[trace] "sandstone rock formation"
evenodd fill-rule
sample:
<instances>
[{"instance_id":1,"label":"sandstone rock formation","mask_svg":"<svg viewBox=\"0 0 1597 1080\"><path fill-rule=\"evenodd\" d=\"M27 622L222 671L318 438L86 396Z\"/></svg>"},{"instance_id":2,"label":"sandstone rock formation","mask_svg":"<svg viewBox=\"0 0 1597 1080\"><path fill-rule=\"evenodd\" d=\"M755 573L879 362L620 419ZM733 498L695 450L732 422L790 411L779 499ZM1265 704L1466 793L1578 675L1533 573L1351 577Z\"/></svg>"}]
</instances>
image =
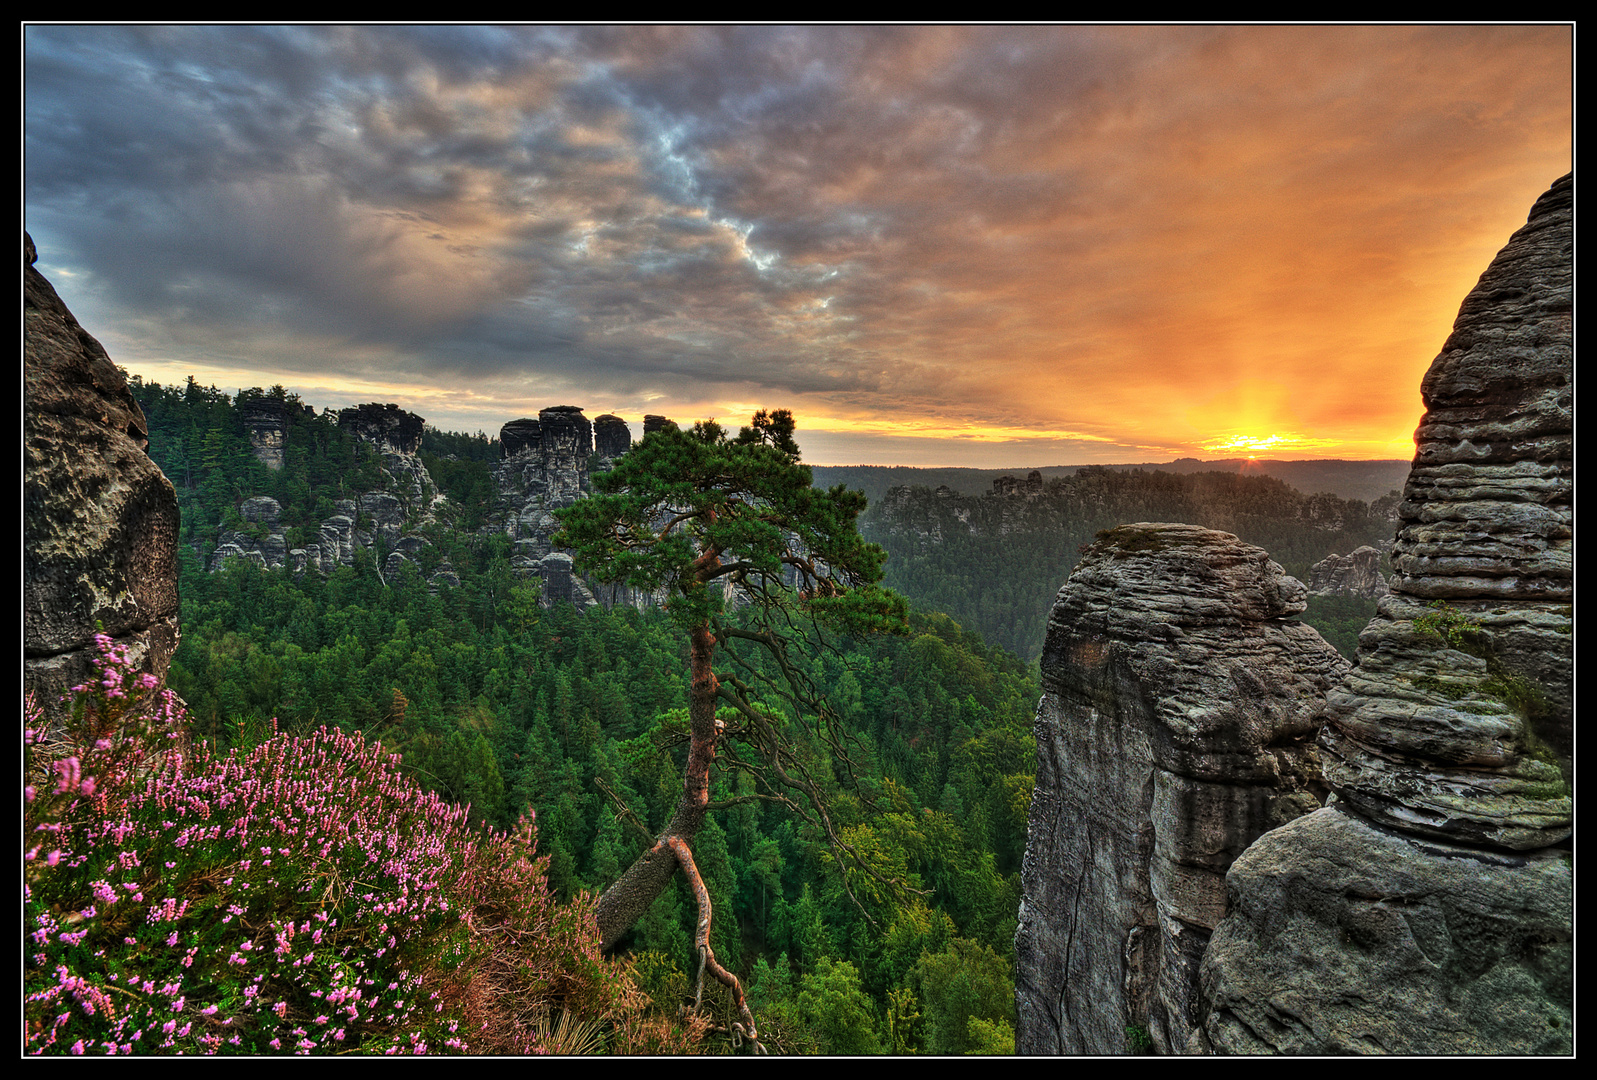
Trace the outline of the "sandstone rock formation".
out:
<instances>
[{"instance_id":1,"label":"sandstone rock formation","mask_svg":"<svg viewBox=\"0 0 1597 1080\"><path fill-rule=\"evenodd\" d=\"M381 571L389 574L414 557L426 541L405 531L431 519L431 509L440 495L419 454L425 420L390 403L370 403L339 411L338 425L373 447L381 457L385 488L336 502L336 512L321 523L314 538L303 547L289 548L281 522L282 507L267 495L248 498L239 507L247 529L221 531L207 568L219 572L228 560L242 558L269 570L288 568L298 577L310 570L327 573L341 565L352 565L357 551L377 543L389 550ZM281 467L286 446L288 410L295 407L276 395L244 390L239 397L239 407L257 457L270 467Z\"/></svg>"},{"instance_id":2,"label":"sandstone rock formation","mask_svg":"<svg viewBox=\"0 0 1597 1080\"><path fill-rule=\"evenodd\" d=\"M631 436L630 429L622 418L611 414L604 414L594 419L594 428L596 467L599 471L606 471L614 466L615 462L631 448Z\"/></svg>"},{"instance_id":3,"label":"sandstone rock formation","mask_svg":"<svg viewBox=\"0 0 1597 1080\"><path fill-rule=\"evenodd\" d=\"M163 678L178 640L177 548L179 513L174 488L146 454L147 432L144 415L100 343L81 327L50 284L33 266L36 256L32 239L25 236L24 291L24 684L47 706L90 673L97 624L127 649L137 668Z\"/></svg>"},{"instance_id":4,"label":"sandstone rock formation","mask_svg":"<svg viewBox=\"0 0 1597 1080\"><path fill-rule=\"evenodd\" d=\"M1309 571L1306 587L1311 595L1355 596L1370 599L1379 599L1390 591L1382 567L1383 553L1375 547L1363 545L1347 555L1331 555L1313 565Z\"/></svg>"},{"instance_id":5,"label":"sandstone rock formation","mask_svg":"<svg viewBox=\"0 0 1597 1080\"><path fill-rule=\"evenodd\" d=\"M560 525L553 513L591 492L590 467L605 472L631 447L631 430L621 418L607 413L591 423L576 406L556 406L541 410L538 419L523 418L506 423L500 431L501 462L495 474L514 546L512 568L526 577L537 576L542 582L545 605L567 600L580 606L647 603L647 598L624 586L606 586L599 590L571 572L572 557L555 550L550 540ZM662 417L645 417L645 432L651 432L671 423Z\"/></svg>"},{"instance_id":6,"label":"sandstone rock formation","mask_svg":"<svg viewBox=\"0 0 1597 1080\"><path fill-rule=\"evenodd\" d=\"M1042 495L1045 489L1043 479L1039 470L1031 470L1024 481L1008 475L995 478L993 482L993 494L1002 497L1036 497Z\"/></svg>"},{"instance_id":7,"label":"sandstone rock formation","mask_svg":"<svg viewBox=\"0 0 1597 1080\"><path fill-rule=\"evenodd\" d=\"M369 403L339 411L338 424L375 448L382 457L383 467L394 482L394 492L404 499L417 513L424 513L430 506L437 489L418 455L425 426L424 418L400 409L396 404Z\"/></svg>"},{"instance_id":8,"label":"sandstone rock formation","mask_svg":"<svg viewBox=\"0 0 1597 1080\"><path fill-rule=\"evenodd\" d=\"M1031 811L1017 936L1017 1050L1022 1053L1118 1053L1131 1048L1127 1031L1145 1032L1159 1051L1180 1051L1191 1038L1199 1017L1198 966L1210 933L1223 914L1225 869L1258 835L1317 807L1316 707L1348 665L1313 629L1290 618L1305 609L1305 589L1261 551L1225 533L1179 524L1137 524L1100 534L1060 592L1050 619L1042 663L1044 694L1037 718L1038 773Z\"/></svg>"},{"instance_id":9,"label":"sandstone rock formation","mask_svg":"<svg viewBox=\"0 0 1597 1080\"><path fill-rule=\"evenodd\" d=\"M1425 404L1395 547L1392 591L1360 638L1360 663L1327 698L1321 740L1334 804L1261 839L1233 866L1228 882L1230 910L1204 956L1205 1034L1213 1049L1238 1052L1567 1053L1572 1049L1572 450L1572 178L1566 175L1543 196L1464 302L1454 329L1421 385Z\"/></svg>"},{"instance_id":10,"label":"sandstone rock formation","mask_svg":"<svg viewBox=\"0 0 1597 1080\"><path fill-rule=\"evenodd\" d=\"M241 391L238 400L238 409L253 452L263 465L275 471L284 468L288 420L288 401L274 395L247 395Z\"/></svg>"}]
</instances>

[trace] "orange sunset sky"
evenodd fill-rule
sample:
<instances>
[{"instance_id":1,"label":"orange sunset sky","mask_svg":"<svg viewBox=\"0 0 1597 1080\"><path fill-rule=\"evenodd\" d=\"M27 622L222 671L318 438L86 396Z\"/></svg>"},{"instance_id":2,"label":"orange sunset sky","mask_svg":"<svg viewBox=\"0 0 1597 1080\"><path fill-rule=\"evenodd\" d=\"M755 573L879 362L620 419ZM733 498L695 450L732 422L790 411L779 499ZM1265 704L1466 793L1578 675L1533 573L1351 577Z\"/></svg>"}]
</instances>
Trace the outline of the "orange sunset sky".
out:
<instances>
[{"instance_id":1,"label":"orange sunset sky","mask_svg":"<svg viewBox=\"0 0 1597 1080\"><path fill-rule=\"evenodd\" d=\"M1230 456L1409 458L1420 385L1470 287L1551 181L1572 168L1572 26L1302 27L27 27L24 32L25 214L43 272L118 363L152 381L199 380L227 391L281 383L319 407L392 400L445 430L486 431L556 403L620 414L640 438L643 413L738 423L762 406L793 409L810 462L1002 467Z\"/></svg>"}]
</instances>

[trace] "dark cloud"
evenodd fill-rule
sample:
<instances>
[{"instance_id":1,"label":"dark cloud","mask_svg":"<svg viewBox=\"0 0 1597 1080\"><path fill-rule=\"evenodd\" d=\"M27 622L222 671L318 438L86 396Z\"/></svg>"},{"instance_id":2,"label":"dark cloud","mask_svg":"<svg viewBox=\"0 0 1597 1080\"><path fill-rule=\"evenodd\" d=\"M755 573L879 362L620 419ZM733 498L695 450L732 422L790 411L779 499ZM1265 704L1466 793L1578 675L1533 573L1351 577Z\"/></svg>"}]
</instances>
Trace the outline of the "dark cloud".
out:
<instances>
[{"instance_id":1,"label":"dark cloud","mask_svg":"<svg viewBox=\"0 0 1597 1080\"><path fill-rule=\"evenodd\" d=\"M1192 445L1217 426L1298 424L1340 433L1355 456L1404 436L1416 383L1468 283L1570 156L1571 34L1567 27L758 27L27 27L25 41L27 219L44 256L86 299L82 316L115 328L140 362L259 364L258 383L288 370L461 407L487 411L559 388L610 408L702 408L719 401L793 403L848 431L878 417L995 440L1064 431L1125 446Z\"/></svg>"}]
</instances>

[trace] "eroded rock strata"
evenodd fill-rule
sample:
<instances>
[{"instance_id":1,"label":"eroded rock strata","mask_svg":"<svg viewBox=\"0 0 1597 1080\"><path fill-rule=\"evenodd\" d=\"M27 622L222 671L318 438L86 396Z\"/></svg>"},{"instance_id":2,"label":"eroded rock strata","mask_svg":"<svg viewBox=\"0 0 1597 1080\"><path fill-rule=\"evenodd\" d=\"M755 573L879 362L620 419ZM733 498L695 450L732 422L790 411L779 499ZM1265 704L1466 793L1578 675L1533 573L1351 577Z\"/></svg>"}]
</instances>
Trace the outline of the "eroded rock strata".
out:
<instances>
[{"instance_id":1,"label":"eroded rock strata","mask_svg":"<svg viewBox=\"0 0 1597 1080\"><path fill-rule=\"evenodd\" d=\"M1572 399L1572 179L1554 183L1479 280L1421 386L1425 405L1393 555L1392 591L1360 638L1359 665L1328 695L1321 738L1334 804L1258 841L1233 867L1227 882L1230 909L1204 955L1205 1035L1213 1049L1232 1052L1567 1053L1572 1049Z\"/></svg>"},{"instance_id":2,"label":"eroded rock strata","mask_svg":"<svg viewBox=\"0 0 1597 1080\"><path fill-rule=\"evenodd\" d=\"M1017 945L1017 1049L1023 1053L1117 1053L1132 1049L1144 1035L1162 1052L1183 1050L1199 1018L1198 970L1209 935L1225 910L1224 873L1258 835L1317 807L1316 707L1348 665L1312 628L1291 619L1306 607L1304 587L1259 550L1229 534L1179 524L1138 524L1112 529L1087 549L1052 610L1042 662L1044 694L1037 718L1038 772L1030 819Z\"/></svg>"},{"instance_id":3,"label":"eroded rock strata","mask_svg":"<svg viewBox=\"0 0 1597 1080\"><path fill-rule=\"evenodd\" d=\"M1365 544L1346 555L1332 554L1311 566L1305 583L1311 595L1348 596L1377 599L1390 592L1386 574L1382 570L1383 552L1374 547Z\"/></svg>"},{"instance_id":4,"label":"eroded rock strata","mask_svg":"<svg viewBox=\"0 0 1597 1080\"><path fill-rule=\"evenodd\" d=\"M174 487L146 454L147 430L144 415L100 343L79 324L47 280L33 266L36 256L32 239L25 237L24 342L24 682L48 708L61 693L90 674L97 625L126 648L136 668L164 678L178 635L177 547L179 514Z\"/></svg>"}]
</instances>

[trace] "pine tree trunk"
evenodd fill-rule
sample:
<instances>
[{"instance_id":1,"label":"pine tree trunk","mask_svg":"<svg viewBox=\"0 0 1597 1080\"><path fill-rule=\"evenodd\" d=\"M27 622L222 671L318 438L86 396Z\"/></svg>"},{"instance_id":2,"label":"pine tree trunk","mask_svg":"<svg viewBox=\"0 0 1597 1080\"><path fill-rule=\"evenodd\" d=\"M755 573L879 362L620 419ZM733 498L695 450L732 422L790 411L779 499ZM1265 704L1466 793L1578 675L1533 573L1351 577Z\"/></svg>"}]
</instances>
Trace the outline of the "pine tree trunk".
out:
<instances>
[{"instance_id":1,"label":"pine tree trunk","mask_svg":"<svg viewBox=\"0 0 1597 1080\"><path fill-rule=\"evenodd\" d=\"M607 951L628 931L666 889L679 866L667 840L674 837L691 847L704 821L709 795L710 772L716 748L716 698L718 683L712 667L716 640L706 622L691 633L690 744L681 797L672 818L657 840L601 897L596 911L602 948Z\"/></svg>"}]
</instances>

